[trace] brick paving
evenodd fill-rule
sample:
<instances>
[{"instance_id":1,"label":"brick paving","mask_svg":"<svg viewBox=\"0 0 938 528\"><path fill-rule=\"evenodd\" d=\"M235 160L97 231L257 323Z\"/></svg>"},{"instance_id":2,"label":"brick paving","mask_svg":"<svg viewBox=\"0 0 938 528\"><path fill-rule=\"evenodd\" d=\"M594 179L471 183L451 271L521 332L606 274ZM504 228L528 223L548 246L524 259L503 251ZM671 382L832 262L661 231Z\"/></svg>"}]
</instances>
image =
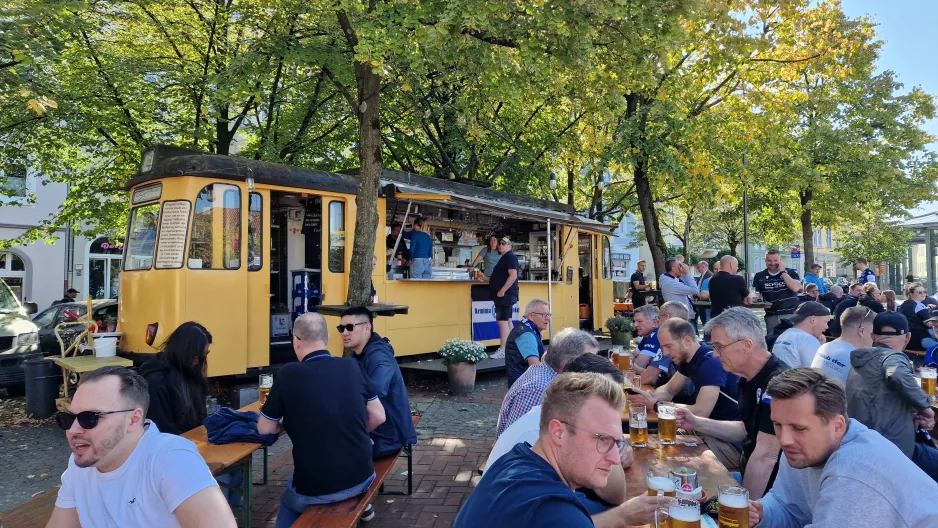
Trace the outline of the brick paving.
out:
<instances>
[{"instance_id":1,"label":"brick paving","mask_svg":"<svg viewBox=\"0 0 938 528\"><path fill-rule=\"evenodd\" d=\"M506 390L503 374L487 374L477 379L476 390L469 396L452 396L441 390L409 390L411 405L422 416L417 428L418 444L414 447L413 472L413 494L409 496L379 495L374 502L376 519L364 526L379 528L434 528L451 526L461 506L481 477L476 472L495 442L494 433L499 409ZM254 487L252 526L261 528L274 526L280 498L287 481L293 470L292 454L288 451L275 458L271 455L268 485ZM385 483L385 492L407 492L407 460L399 459Z\"/></svg>"}]
</instances>

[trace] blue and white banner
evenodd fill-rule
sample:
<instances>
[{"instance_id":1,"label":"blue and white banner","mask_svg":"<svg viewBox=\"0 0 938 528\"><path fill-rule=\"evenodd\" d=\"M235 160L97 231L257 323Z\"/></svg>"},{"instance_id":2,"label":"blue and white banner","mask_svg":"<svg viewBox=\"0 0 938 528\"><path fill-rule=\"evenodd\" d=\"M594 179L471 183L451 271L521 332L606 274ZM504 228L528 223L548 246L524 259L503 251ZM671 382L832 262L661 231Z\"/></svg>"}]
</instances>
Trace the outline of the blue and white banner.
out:
<instances>
[{"instance_id":1,"label":"blue and white banner","mask_svg":"<svg viewBox=\"0 0 938 528\"><path fill-rule=\"evenodd\" d=\"M494 306L494 302L489 300L490 296L487 287L473 286L471 291L472 303L472 341L498 340L500 336L499 328L495 319ZM513 306L512 315L513 325L520 323L520 301Z\"/></svg>"}]
</instances>

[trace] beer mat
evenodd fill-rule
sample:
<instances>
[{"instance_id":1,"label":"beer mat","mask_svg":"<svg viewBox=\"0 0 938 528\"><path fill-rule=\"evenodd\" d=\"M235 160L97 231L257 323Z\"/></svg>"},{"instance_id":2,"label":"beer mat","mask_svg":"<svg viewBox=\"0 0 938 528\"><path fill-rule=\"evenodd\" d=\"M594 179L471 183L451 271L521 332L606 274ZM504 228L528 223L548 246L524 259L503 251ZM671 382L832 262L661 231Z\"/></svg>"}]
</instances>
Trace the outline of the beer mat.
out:
<instances>
[{"instance_id":1,"label":"beer mat","mask_svg":"<svg viewBox=\"0 0 938 528\"><path fill-rule=\"evenodd\" d=\"M688 447L697 447L698 444L695 442L683 442L684 445Z\"/></svg>"},{"instance_id":2,"label":"beer mat","mask_svg":"<svg viewBox=\"0 0 938 528\"><path fill-rule=\"evenodd\" d=\"M701 515L701 528L719 528L717 522L708 515Z\"/></svg>"}]
</instances>

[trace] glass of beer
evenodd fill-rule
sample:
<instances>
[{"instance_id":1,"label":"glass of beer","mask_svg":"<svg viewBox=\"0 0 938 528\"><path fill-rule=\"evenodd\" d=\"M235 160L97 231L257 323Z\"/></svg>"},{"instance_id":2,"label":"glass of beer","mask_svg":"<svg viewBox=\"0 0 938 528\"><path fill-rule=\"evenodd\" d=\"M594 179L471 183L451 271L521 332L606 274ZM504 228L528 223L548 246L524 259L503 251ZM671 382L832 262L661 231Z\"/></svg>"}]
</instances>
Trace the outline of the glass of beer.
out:
<instances>
[{"instance_id":1,"label":"glass of beer","mask_svg":"<svg viewBox=\"0 0 938 528\"><path fill-rule=\"evenodd\" d=\"M631 404L629 407L630 418L629 423L629 428L630 442L633 447L646 447L648 439L648 428L646 416L646 406Z\"/></svg>"},{"instance_id":2,"label":"glass of beer","mask_svg":"<svg viewBox=\"0 0 938 528\"><path fill-rule=\"evenodd\" d=\"M660 402L658 406L658 434L661 445L676 445L676 404L669 402Z\"/></svg>"},{"instance_id":3,"label":"glass of beer","mask_svg":"<svg viewBox=\"0 0 938 528\"><path fill-rule=\"evenodd\" d=\"M669 513L667 504L664 507L656 508L653 528L671 528L670 519Z\"/></svg>"},{"instance_id":4,"label":"glass of beer","mask_svg":"<svg viewBox=\"0 0 938 528\"><path fill-rule=\"evenodd\" d=\"M620 352L619 347L613 347L610 352L609 357L613 364L617 367L619 366Z\"/></svg>"},{"instance_id":5,"label":"glass of beer","mask_svg":"<svg viewBox=\"0 0 938 528\"><path fill-rule=\"evenodd\" d=\"M264 405L273 383L273 374L261 374L259 378L259 402L262 407Z\"/></svg>"},{"instance_id":6,"label":"glass of beer","mask_svg":"<svg viewBox=\"0 0 938 528\"><path fill-rule=\"evenodd\" d=\"M653 496L660 495L668 497L675 497L678 483L667 470L652 470L647 473L646 481L647 487L647 492L649 496Z\"/></svg>"},{"instance_id":7,"label":"glass of beer","mask_svg":"<svg viewBox=\"0 0 938 528\"><path fill-rule=\"evenodd\" d=\"M934 401L936 394L936 378L938 378L938 369L931 367L922 367L920 372L921 378L921 386L923 391Z\"/></svg>"},{"instance_id":8,"label":"glass of beer","mask_svg":"<svg viewBox=\"0 0 938 528\"><path fill-rule=\"evenodd\" d=\"M620 353L618 361L618 365L620 372L625 373L631 370L631 355L626 349L619 347Z\"/></svg>"},{"instance_id":9,"label":"glass of beer","mask_svg":"<svg viewBox=\"0 0 938 528\"><path fill-rule=\"evenodd\" d=\"M679 498L672 498L670 501L668 511L670 519L670 523L669 528L701 528L701 521L700 506L697 500Z\"/></svg>"},{"instance_id":10,"label":"glass of beer","mask_svg":"<svg viewBox=\"0 0 938 528\"><path fill-rule=\"evenodd\" d=\"M719 528L749 528L749 493L746 488L739 486L719 486Z\"/></svg>"}]
</instances>

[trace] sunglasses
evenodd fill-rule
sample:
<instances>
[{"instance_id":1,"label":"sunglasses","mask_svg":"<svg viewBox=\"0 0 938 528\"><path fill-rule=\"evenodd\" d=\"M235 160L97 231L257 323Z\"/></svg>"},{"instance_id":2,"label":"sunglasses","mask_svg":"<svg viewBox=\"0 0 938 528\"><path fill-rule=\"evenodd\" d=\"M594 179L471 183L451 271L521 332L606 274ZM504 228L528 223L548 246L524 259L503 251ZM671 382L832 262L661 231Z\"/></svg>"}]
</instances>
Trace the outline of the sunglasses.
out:
<instances>
[{"instance_id":1,"label":"sunglasses","mask_svg":"<svg viewBox=\"0 0 938 528\"><path fill-rule=\"evenodd\" d=\"M106 411L83 411L76 414L66 411L61 411L55 414L55 420L60 429L66 430L70 429L75 420L77 419L80 427L87 430L95 428L98 424L101 416L118 413L131 412L136 409L126 409L128 410Z\"/></svg>"},{"instance_id":2,"label":"sunglasses","mask_svg":"<svg viewBox=\"0 0 938 528\"><path fill-rule=\"evenodd\" d=\"M348 332L352 332L356 326L360 325L369 324L366 322L360 322L352 324L347 324L343 325L341 324L336 327L339 333Z\"/></svg>"}]
</instances>

